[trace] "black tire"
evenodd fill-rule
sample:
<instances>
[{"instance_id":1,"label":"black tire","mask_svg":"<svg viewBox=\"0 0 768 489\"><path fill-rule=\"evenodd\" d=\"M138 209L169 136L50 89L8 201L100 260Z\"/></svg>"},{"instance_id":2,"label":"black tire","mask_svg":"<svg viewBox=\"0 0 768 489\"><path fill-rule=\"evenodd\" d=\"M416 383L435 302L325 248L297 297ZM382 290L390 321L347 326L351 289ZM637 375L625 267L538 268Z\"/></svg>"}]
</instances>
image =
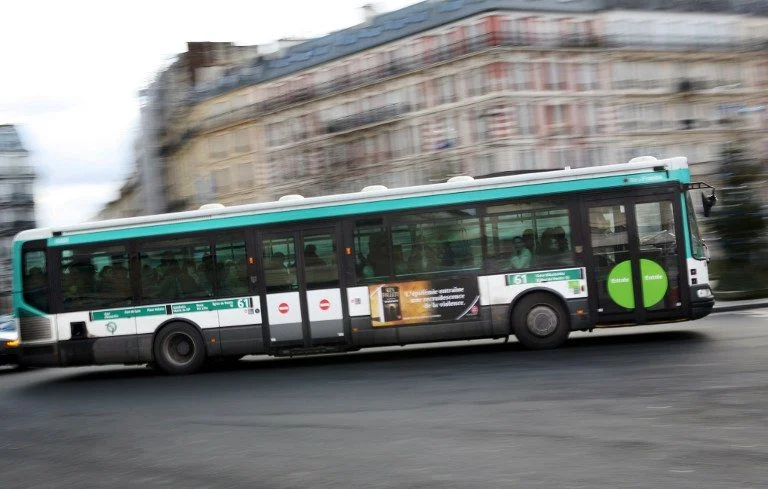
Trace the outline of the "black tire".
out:
<instances>
[{"instance_id":1,"label":"black tire","mask_svg":"<svg viewBox=\"0 0 768 489\"><path fill-rule=\"evenodd\" d=\"M172 375L183 375L195 373L202 367L206 359L205 345L201 336L196 328L186 323L171 323L162 329L155 338L153 349L155 364L162 372Z\"/></svg>"},{"instance_id":2,"label":"black tire","mask_svg":"<svg viewBox=\"0 0 768 489\"><path fill-rule=\"evenodd\" d=\"M550 349L559 347L567 340L570 330L568 316L561 302L555 297L550 294L537 292L524 297L514 308L511 319L513 332L522 345L530 349Z\"/></svg>"}]
</instances>

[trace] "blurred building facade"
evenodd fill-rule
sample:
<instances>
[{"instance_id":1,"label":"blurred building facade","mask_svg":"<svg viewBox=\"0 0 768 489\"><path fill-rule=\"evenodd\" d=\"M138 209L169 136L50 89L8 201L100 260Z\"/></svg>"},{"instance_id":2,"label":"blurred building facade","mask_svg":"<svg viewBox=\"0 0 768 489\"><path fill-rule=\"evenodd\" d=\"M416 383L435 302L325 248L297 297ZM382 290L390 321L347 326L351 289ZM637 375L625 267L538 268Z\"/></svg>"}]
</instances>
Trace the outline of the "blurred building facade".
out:
<instances>
[{"instance_id":1,"label":"blurred building facade","mask_svg":"<svg viewBox=\"0 0 768 489\"><path fill-rule=\"evenodd\" d=\"M11 246L13 238L18 232L35 227L35 209L33 189L35 178L35 173L29 162L28 153L23 144L16 126L9 124L2 124L0 128L0 296L5 297L10 292L11 286ZM5 304L4 298L1 302Z\"/></svg>"},{"instance_id":2,"label":"blurred building facade","mask_svg":"<svg viewBox=\"0 0 768 489\"><path fill-rule=\"evenodd\" d=\"M126 179L120 188L118 197L104 205L95 218L99 220L113 219L125 217L132 217L142 215L143 203L141 190L138 184L138 175L135 171Z\"/></svg>"},{"instance_id":3,"label":"blurred building facade","mask_svg":"<svg viewBox=\"0 0 768 489\"><path fill-rule=\"evenodd\" d=\"M272 53L254 52L216 72L203 83L187 80L188 98L178 102L182 116L162 125L159 159L151 165L163 170L168 210L190 209L211 201L229 204L270 200L289 193L310 195L359 190L370 183L397 187L443 180L457 174L481 175L499 172L624 162L637 155L688 156L696 172L707 175L725 143L738 139L756 153L768 151L768 117L764 110L768 85L768 19L761 10L765 5L737 0L698 2L579 0L441 0L432 0L378 16L368 8L364 23L317 39L280 47Z\"/></svg>"},{"instance_id":4,"label":"blurred building facade","mask_svg":"<svg viewBox=\"0 0 768 489\"><path fill-rule=\"evenodd\" d=\"M195 87L204 88L219 79L226 78L228 68L240 65L257 54L258 46L237 46L229 42L189 42L185 53L180 54L168 67L160 72L152 83L140 93L141 105L139 134L135 148L135 169L129 180L134 178L138 200L136 211L140 214L153 214L177 209L178 205L168 194L169 183L167 157L179 143L187 140L192 135L186 123L187 115L194 105L193 98ZM130 192L126 198L133 198Z\"/></svg>"}]
</instances>

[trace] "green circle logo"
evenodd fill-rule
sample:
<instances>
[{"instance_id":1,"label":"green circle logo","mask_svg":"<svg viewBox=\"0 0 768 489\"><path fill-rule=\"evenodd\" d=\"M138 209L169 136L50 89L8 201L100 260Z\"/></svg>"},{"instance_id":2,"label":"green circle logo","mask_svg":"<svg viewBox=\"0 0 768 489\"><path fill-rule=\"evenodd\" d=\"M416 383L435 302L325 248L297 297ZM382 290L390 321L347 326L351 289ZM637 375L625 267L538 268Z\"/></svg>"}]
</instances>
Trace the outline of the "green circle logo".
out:
<instances>
[{"instance_id":1,"label":"green circle logo","mask_svg":"<svg viewBox=\"0 0 768 489\"><path fill-rule=\"evenodd\" d=\"M668 277L662 266L655 262L647 259L640 259L640 266L644 308L649 308L657 304L662 301L668 289Z\"/></svg>"},{"instance_id":2,"label":"green circle logo","mask_svg":"<svg viewBox=\"0 0 768 489\"><path fill-rule=\"evenodd\" d=\"M646 259L640 259L641 282L644 308L649 308L662 301L668 289L668 277L664 269L656 262ZM635 305L631 261L626 260L614 266L607 277L607 288L609 296L616 304L627 309L633 309Z\"/></svg>"},{"instance_id":3,"label":"green circle logo","mask_svg":"<svg viewBox=\"0 0 768 489\"><path fill-rule=\"evenodd\" d=\"M631 309L635 308L634 293L632 279L631 260L626 260L616 265L610 272L607 279L607 288L609 296L615 303L624 308Z\"/></svg>"}]
</instances>

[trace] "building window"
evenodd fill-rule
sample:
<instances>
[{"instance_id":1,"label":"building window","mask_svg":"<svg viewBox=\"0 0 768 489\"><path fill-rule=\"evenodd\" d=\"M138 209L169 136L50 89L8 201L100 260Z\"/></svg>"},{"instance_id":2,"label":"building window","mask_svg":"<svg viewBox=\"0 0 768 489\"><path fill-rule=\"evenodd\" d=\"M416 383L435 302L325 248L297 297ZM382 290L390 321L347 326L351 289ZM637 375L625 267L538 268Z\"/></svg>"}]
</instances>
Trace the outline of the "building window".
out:
<instances>
[{"instance_id":1,"label":"building window","mask_svg":"<svg viewBox=\"0 0 768 489\"><path fill-rule=\"evenodd\" d=\"M221 157L226 155L227 151L227 134L220 134L213 137L209 139L210 143L210 157Z\"/></svg>"},{"instance_id":2,"label":"building window","mask_svg":"<svg viewBox=\"0 0 768 489\"><path fill-rule=\"evenodd\" d=\"M517 121L519 134L522 136L529 136L533 134L535 130L535 118L534 107L529 104L520 104L517 109Z\"/></svg>"},{"instance_id":3,"label":"building window","mask_svg":"<svg viewBox=\"0 0 768 489\"><path fill-rule=\"evenodd\" d=\"M245 152L250 150L250 141L247 127L236 131L235 134L235 149L241 152Z\"/></svg>"},{"instance_id":4,"label":"building window","mask_svg":"<svg viewBox=\"0 0 768 489\"><path fill-rule=\"evenodd\" d=\"M456 90L456 83L455 76L451 75L436 79L437 85L438 104L445 104L452 103L457 101Z\"/></svg>"},{"instance_id":5,"label":"building window","mask_svg":"<svg viewBox=\"0 0 768 489\"><path fill-rule=\"evenodd\" d=\"M521 150L518 155L521 169L528 170L532 170L536 168L535 150Z\"/></svg>"},{"instance_id":6,"label":"building window","mask_svg":"<svg viewBox=\"0 0 768 489\"><path fill-rule=\"evenodd\" d=\"M231 189L230 169L228 167L215 170L214 174L214 178L216 189L216 194L219 196L229 193Z\"/></svg>"},{"instance_id":7,"label":"building window","mask_svg":"<svg viewBox=\"0 0 768 489\"><path fill-rule=\"evenodd\" d=\"M586 63L578 66L579 77L579 84L578 89L582 91L587 91L599 89L598 82L599 78L598 69L598 65L594 63Z\"/></svg>"},{"instance_id":8,"label":"building window","mask_svg":"<svg viewBox=\"0 0 768 489\"><path fill-rule=\"evenodd\" d=\"M567 109L567 105L550 105L545 107L545 113L547 125L547 132L551 135L560 135L569 133Z\"/></svg>"},{"instance_id":9,"label":"building window","mask_svg":"<svg viewBox=\"0 0 768 489\"><path fill-rule=\"evenodd\" d=\"M479 155L475 158L475 166L474 175L479 177L480 176L489 175L494 173L497 171L496 164L496 159L495 154L491 153Z\"/></svg>"},{"instance_id":10,"label":"building window","mask_svg":"<svg viewBox=\"0 0 768 489\"><path fill-rule=\"evenodd\" d=\"M250 162L245 162L238 165L238 185L240 189L249 189L253 186L254 182L254 175L253 164Z\"/></svg>"}]
</instances>

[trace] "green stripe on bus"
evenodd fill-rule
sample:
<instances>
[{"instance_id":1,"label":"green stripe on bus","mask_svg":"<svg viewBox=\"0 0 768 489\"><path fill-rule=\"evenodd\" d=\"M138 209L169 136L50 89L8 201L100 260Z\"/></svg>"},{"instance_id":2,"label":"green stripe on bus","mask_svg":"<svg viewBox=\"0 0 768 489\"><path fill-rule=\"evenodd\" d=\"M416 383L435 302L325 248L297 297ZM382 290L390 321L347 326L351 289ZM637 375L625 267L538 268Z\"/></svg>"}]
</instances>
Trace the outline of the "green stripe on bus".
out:
<instances>
[{"instance_id":1,"label":"green stripe on bus","mask_svg":"<svg viewBox=\"0 0 768 489\"><path fill-rule=\"evenodd\" d=\"M166 315L166 308L163 304L162 306L133 307L131 308L95 311L90 314L94 321L100 320L121 319L126 318L159 315Z\"/></svg>"},{"instance_id":2,"label":"green stripe on bus","mask_svg":"<svg viewBox=\"0 0 768 489\"><path fill-rule=\"evenodd\" d=\"M212 300L200 302L194 302L171 305L171 312L175 314L181 313L200 312L204 312L220 310L239 309L246 308L249 306L249 302L247 298L238 298L240 299L220 300Z\"/></svg>"},{"instance_id":3,"label":"green stripe on bus","mask_svg":"<svg viewBox=\"0 0 768 489\"><path fill-rule=\"evenodd\" d=\"M654 184L677 181L683 183L690 183L690 173L684 169L665 172L655 172L523 185L481 190L469 190L451 193L398 198L355 203L344 203L301 209L248 213L239 216L206 218L185 222L152 224L116 230L88 232L66 236L49 238L48 242L49 246L61 246L182 233L195 232L307 220L432 207L444 205L459 205L465 203L485 202L503 199L547 195L589 190L624 187L628 185Z\"/></svg>"},{"instance_id":4,"label":"green stripe on bus","mask_svg":"<svg viewBox=\"0 0 768 489\"><path fill-rule=\"evenodd\" d=\"M233 298L235 299L215 300L211 300L195 302L191 302L171 305L171 314L195 312L202 312L233 309L241 309L248 308L250 303L248 298ZM104 320L121 319L135 317L141 317L167 314L166 305L153 305L155 306L137 307L95 311L91 313L93 321Z\"/></svg>"},{"instance_id":5,"label":"green stripe on bus","mask_svg":"<svg viewBox=\"0 0 768 489\"><path fill-rule=\"evenodd\" d=\"M578 280L582 279L582 270L578 268L570 269L548 271L505 275L506 285L512 285L531 284L558 281Z\"/></svg>"}]
</instances>

